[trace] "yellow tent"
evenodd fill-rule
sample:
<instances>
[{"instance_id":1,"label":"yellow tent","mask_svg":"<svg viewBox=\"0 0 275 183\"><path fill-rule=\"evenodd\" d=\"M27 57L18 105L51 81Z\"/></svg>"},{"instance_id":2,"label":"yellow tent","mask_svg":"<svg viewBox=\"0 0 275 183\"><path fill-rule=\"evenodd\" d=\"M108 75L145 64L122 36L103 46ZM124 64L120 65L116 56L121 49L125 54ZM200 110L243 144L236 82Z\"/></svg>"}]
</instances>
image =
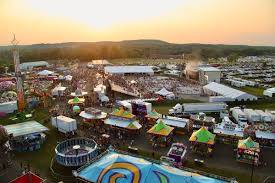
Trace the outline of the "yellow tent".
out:
<instances>
[{"instance_id":1,"label":"yellow tent","mask_svg":"<svg viewBox=\"0 0 275 183\"><path fill-rule=\"evenodd\" d=\"M120 109L115 109L111 114L114 116L125 118L131 119L132 118L136 116L134 115L128 111L125 111L122 106Z\"/></svg>"},{"instance_id":2,"label":"yellow tent","mask_svg":"<svg viewBox=\"0 0 275 183\"><path fill-rule=\"evenodd\" d=\"M174 129L174 128L167 125L162 121L158 122L160 123L155 124L152 128L147 131L147 133L152 134L164 136L168 136Z\"/></svg>"},{"instance_id":3,"label":"yellow tent","mask_svg":"<svg viewBox=\"0 0 275 183\"><path fill-rule=\"evenodd\" d=\"M189 139L190 142L195 142L204 143L212 145L216 142L214 142L215 138L215 135L208 131L205 127L202 127L198 130L193 132L190 138Z\"/></svg>"}]
</instances>

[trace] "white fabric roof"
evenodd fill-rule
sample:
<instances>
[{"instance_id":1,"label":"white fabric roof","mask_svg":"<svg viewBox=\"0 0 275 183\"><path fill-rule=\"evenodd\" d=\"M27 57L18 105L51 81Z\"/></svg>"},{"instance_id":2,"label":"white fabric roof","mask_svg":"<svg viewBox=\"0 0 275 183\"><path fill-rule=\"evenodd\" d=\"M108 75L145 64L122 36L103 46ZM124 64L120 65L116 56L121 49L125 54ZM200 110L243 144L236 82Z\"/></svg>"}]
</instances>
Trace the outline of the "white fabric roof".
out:
<instances>
[{"instance_id":1,"label":"white fabric roof","mask_svg":"<svg viewBox=\"0 0 275 183\"><path fill-rule=\"evenodd\" d=\"M226 97L240 100L244 99L245 100L249 99L252 100L254 99L257 100L257 97L242 91L226 86L215 82L212 82L204 86L203 87L204 90L209 90L213 92L223 96Z\"/></svg>"},{"instance_id":2,"label":"white fabric roof","mask_svg":"<svg viewBox=\"0 0 275 183\"><path fill-rule=\"evenodd\" d=\"M275 134L270 132L258 131L255 132L257 138L261 138L266 139L275 140Z\"/></svg>"},{"instance_id":3,"label":"white fabric roof","mask_svg":"<svg viewBox=\"0 0 275 183\"><path fill-rule=\"evenodd\" d=\"M163 88L159 91L154 93L164 96L165 96L173 94L174 93L169 91L165 88Z\"/></svg>"},{"instance_id":4,"label":"white fabric roof","mask_svg":"<svg viewBox=\"0 0 275 183\"><path fill-rule=\"evenodd\" d=\"M19 69L25 70L31 67L38 67L45 66L49 66L48 62L44 61L34 61L36 62L31 62L21 63L19 67L21 68Z\"/></svg>"},{"instance_id":5,"label":"white fabric roof","mask_svg":"<svg viewBox=\"0 0 275 183\"><path fill-rule=\"evenodd\" d=\"M184 128L187 124L188 122L189 124L189 119L180 118L169 116L165 117L167 118L158 119L157 123L160 123L158 122L162 121L166 124L170 126L175 127Z\"/></svg>"},{"instance_id":6,"label":"white fabric roof","mask_svg":"<svg viewBox=\"0 0 275 183\"><path fill-rule=\"evenodd\" d=\"M38 75L50 75L54 73L54 72L48 70L44 70L39 72L38 71Z\"/></svg>"},{"instance_id":7,"label":"white fabric roof","mask_svg":"<svg viewBox=\"0 0 275 183\"><path fill-rule=\"evenodd\" d=\"M154 72L151 66L107 66L104 68L105 72L113 74L117 74L132 73L148 73L153 74Z\"/></svg>"},{"instance_id":8,"label":"white fabric roof","mask_svg":"<svg viewBox=\"0 0 275 183\"><path fill-rule=\"evenodd\" d=\"M199 67L199 70L206 72L221 72L221 70L214 67L206 66L208 67Z\"/></svg>"}]
</instances>

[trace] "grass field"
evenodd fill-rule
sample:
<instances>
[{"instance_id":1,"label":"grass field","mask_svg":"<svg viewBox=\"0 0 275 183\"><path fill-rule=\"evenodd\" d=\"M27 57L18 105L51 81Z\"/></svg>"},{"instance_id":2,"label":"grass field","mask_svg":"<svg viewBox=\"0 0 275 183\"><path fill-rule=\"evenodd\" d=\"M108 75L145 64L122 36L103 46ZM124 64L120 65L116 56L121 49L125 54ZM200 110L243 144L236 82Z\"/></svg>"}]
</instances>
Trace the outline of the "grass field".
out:
<instances>
[{"instance_id":1,"label":"grass field","mask_svg":"<svg viewBox=\"0 0 275 183\"><path fill-rule=\"evenodd\" d=\"M248 93L259 97L263 96L263 93L264 89L262 88L256 87L246 86L242 88L239 88L239 90L243 91Z\"/></svg>"}]
</instances>

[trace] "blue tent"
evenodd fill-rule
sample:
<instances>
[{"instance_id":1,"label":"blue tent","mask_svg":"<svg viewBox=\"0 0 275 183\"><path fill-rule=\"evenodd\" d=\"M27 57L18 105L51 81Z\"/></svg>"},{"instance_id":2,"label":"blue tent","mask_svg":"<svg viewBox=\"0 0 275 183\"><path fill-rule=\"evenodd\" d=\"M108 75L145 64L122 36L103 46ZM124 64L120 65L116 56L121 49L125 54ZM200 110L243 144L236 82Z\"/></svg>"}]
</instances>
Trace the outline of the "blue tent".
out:
<instances>
[{"instance_id":1,"label":"blue tent","mask_svg":"<svg viewBox=\"0 0 275 183\"><path fill-rule=\"evenodd\" d=\"M101 183L108 183L112 182L119 183L179 183L177 182L186 183L226 183L220 180L185 171L172 167L158 164L139 158L114 152L110 152L105 155L95 162L85 167L80 169L78 173L78 178L83 179L88 182Z\"/></svg>"}]
</instances>

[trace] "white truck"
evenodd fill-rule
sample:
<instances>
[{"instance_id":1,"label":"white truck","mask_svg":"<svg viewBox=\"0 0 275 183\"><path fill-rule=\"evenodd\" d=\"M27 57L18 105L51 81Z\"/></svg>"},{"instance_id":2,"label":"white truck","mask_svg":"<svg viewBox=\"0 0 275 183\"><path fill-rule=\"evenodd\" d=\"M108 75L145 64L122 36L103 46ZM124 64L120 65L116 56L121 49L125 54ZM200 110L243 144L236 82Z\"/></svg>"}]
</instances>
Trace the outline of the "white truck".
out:
<instances>
[{"instance_id":1,"label":"white truck","mask_svg":"<svg viewBox=\"0 0 275 183\"><path fill-rule=\"evenodd\" d=\"M207 103L186 103L182 105L178 104L176 104L173 108L169 110L169 114L171 115L188 114L193 114L201 112L206 112L204 113L211 112L222 112L226 110L227 108L227 104L222 102L211 102Z\"/></svg>"},{"instance_id":2,"label":"white truck","mask_svg":"<svg viewBox=\"0 0 275 183\"><path fill-rule=\"evenodd\" d=\"M243 112L242 109L238 108L231 108L230 111L232 112L232 116L238 124L242 126L247 124L248 120L248 115Z\"/></svg>"},{"instance_id":3,"label":"white truck","mask_svg":"<svg viewBox=\"0 0 275 183\"><path fill-rule=\"evenodd\" d=\"M252 109L244 109L244 113L248 116L248 121L252 123L259 122L261 121L261 115L260 115Z\"/></svg>"},{"instance_id":4,"label":"white truck","mask_svg":"<svg viewBox=\"0 0 275 183\"><path fill-rule=\"evenodd\" d=\"M255 112L257 112L261 117L261 121L264 122L272 122L272 115L269 113L265 112L261 110L255 110Z\"/></svg>"},{"instance_id":5,"label":"white truck","mask_svg":"<svg viewBox=\"0 0 275 183\"><path fill-rule=\"evenodd\" d=\"M62 116L54 117L52 117L52 125L56 127L58 130L59 131L63 133L74 133L77 129L77 125L76 120L65 116L60 115Z\"/></svg>"}]
</instances>

